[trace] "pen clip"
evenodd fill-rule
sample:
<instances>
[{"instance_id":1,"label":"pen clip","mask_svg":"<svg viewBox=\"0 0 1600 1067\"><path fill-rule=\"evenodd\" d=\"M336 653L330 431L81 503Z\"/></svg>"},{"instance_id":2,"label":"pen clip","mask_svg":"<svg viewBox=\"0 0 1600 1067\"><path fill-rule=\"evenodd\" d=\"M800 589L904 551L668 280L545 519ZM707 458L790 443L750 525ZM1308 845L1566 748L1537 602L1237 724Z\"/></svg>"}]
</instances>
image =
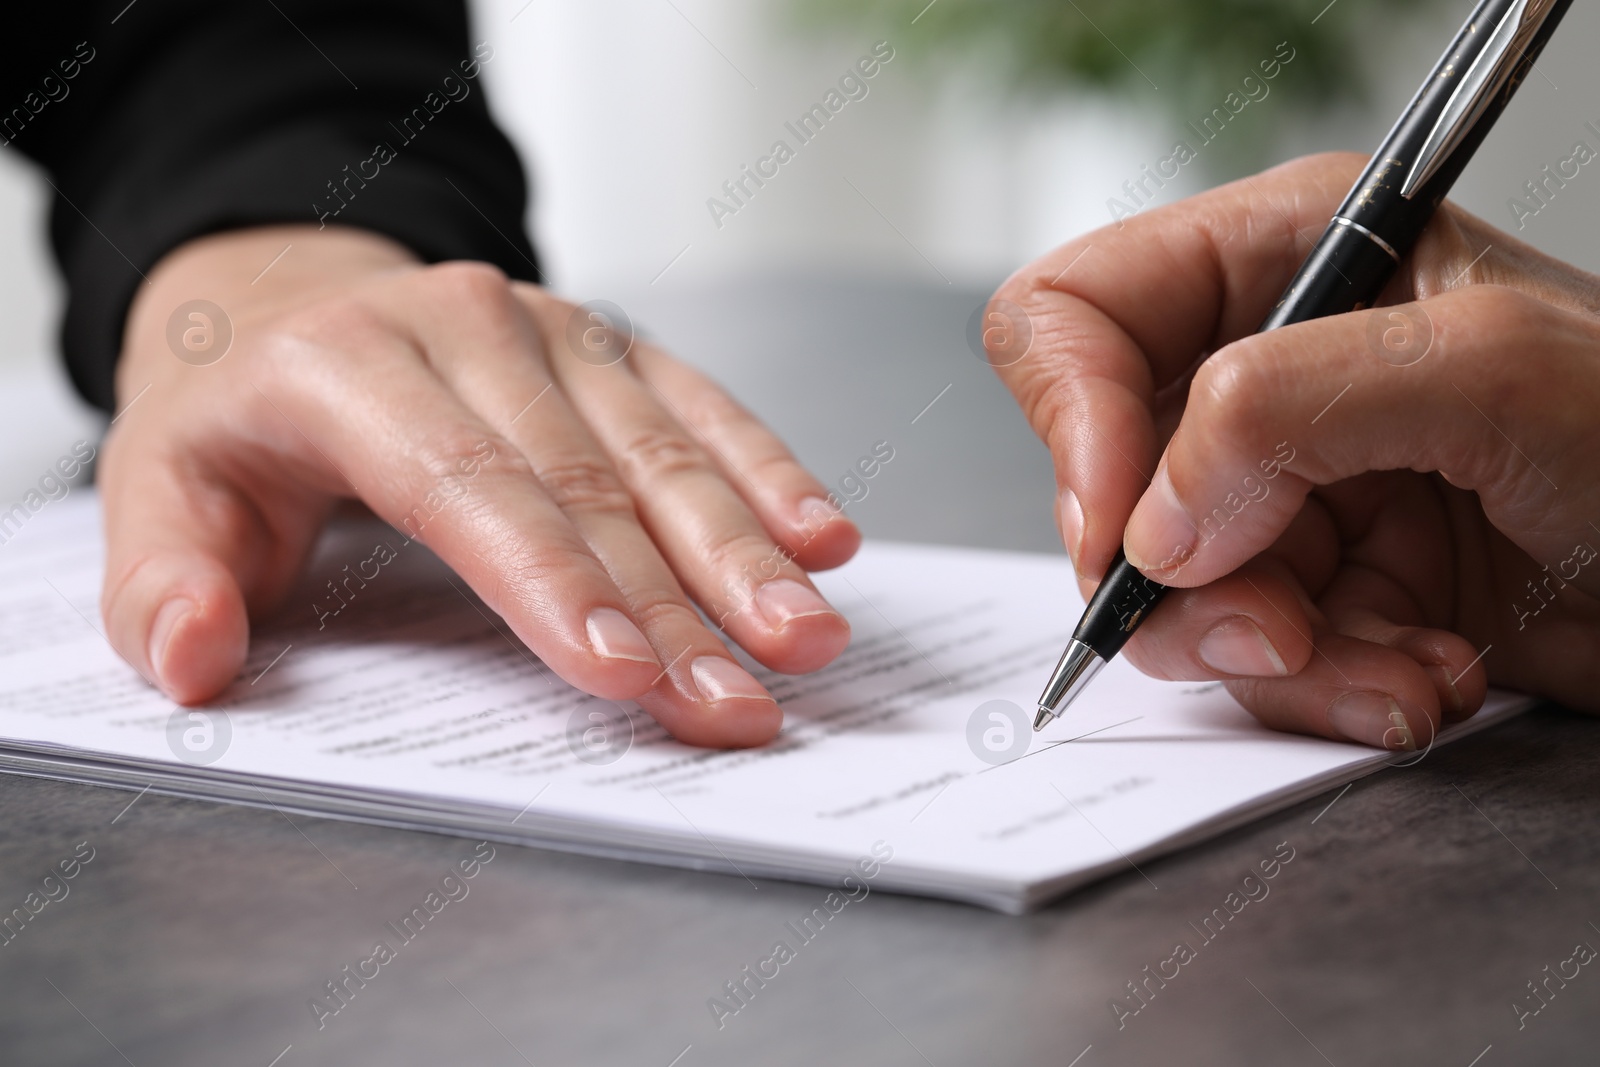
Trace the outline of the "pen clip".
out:
<instances>
[{"instance_id":1,"label":"pen clip","mask_svg":"<svg viewBox=\"0 0 1600 1067\"><path fill-rule=\"evenodd\" d=\"M1503 88L1530 41L1553 7L1553 0L1516 0L1508 9L1466 71L1460 75L1458 84L1440 115L1404 182L1400 194L1408 200L1433 176L1476 123L1495 96Z\"/></svg>"}]
</instances>

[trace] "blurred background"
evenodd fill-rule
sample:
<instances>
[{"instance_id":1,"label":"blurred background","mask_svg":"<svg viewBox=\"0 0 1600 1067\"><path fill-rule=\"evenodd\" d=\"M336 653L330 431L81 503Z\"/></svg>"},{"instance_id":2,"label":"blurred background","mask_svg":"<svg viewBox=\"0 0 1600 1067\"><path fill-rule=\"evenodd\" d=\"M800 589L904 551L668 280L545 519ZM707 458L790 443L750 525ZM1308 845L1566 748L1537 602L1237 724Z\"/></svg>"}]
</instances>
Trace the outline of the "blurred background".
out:
<instances>
[{"instance_id":1,"label":"blurred background","mask_svg":"<svg viewBox=\"0 0 1600 1067\"><path fill-rule=\"evenodd\" d=\"M684 356L709 368L786 434L825 481L881 438L903 446L879 493L929 501L928 508L855 505L870 534L1052 548L1048 462L964 337L967 320L996 283L1032 256L1113 220L1113 199L1140 208L1122 185L1169 156L1179 138L1197 147L1196 157L1146 203L1164 203L1296 154L1330 148L1370 151L1471 6L1465 0L708 0L478 0L474 34L496 48L483 73L496 112L520 148L535 185L530 223L554 288L575 299L611 299ZM99 421L73 404L53 361L60 291L44 242L47 185L22 162L0 151L0 416L8 426L0 499L9 499L76 437L96 433ZM1600 150L1600 70L1588 54L1600 31L1596 4L1578 4L1458 188L1457 201L1516 233L1509 200L1581 140ZM1586 169L1517 235L1587 269L1600 269L1600 174ZM997 530L989 517L946 507L950 486L996 478L1029 518ZM782 138L795 154L739 204L724 189ZM788 129L833 89L846 103L805 145ZM1230 120L1203 145L1195 127L1220 107ZM877 46L880 59L871 79L839 84ZM1279 60L1270 81L1258 64Z\"/></svg>"}]
</instances>

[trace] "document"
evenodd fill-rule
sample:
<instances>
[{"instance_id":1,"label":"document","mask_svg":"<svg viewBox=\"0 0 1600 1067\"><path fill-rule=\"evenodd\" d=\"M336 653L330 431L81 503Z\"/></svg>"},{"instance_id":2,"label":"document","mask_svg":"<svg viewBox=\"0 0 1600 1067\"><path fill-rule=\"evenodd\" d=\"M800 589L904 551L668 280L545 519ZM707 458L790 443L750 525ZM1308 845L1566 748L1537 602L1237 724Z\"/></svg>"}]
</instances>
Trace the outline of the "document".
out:
<instances>
[{"instance_id":1,"label":"document","mask_svg":"<svg viewBox=\"0 0 1600 1067\"><path fill-rule=\"evenodd\" d=\"M1066 557L871 542L846 566L815 579L852 623L853 642L832 666L808 676L777 676L737 653L782 703L785 729L762 749L710 751L675 743L637 707L586 696L559 680L432 554L373 519L337 523L323 539L301 585L278 616L254 626L248 666L225 694L204 708L178 707L149 686L109 648L98 612L102 549L98 500L86 490L47 505L0 547L0 770L694 868L837 885L871 866L873 888L961 900L1014 913L1385 766L1426 758L1264 730L1219 685L1156 682L1117 660L1059 722L1038 735L1030 730L1035 699L1083 607ZM1502 720L1532 701L1496 691L1475 718L1441 733L1434 745Z\"/></svg>"}]
</instances>

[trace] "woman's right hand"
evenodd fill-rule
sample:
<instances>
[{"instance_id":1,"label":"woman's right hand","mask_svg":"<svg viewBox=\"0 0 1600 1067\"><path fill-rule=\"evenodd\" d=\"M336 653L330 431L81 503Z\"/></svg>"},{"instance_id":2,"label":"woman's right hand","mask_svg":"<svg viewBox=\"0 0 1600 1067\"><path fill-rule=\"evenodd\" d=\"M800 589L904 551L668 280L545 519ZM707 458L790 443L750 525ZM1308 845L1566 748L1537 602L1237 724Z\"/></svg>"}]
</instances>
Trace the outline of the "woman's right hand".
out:
<instances>
[{"instance_id":1,"label":"woman's right hand","mask_svg":"<svg viewBox=\"0 0 1600 1067\"><path fill-rule=\"evenodd\" d=\"M1600 699L1600 278L1551 258L1446 203L1377 307L1253 335L1366 162L1342 155L1306 158L1084 236L1021 270L995 294L1025 312L1033 334L1027 356L999 370L1055 459L1061 532L1089 596L1120 546L1145 575L1175 588L1126 647L1131 662L1158 678L1219 681L1269 726L1395 748L1424 747L1443 722L1472 715L1493 682L1596 711Z\"/></svg>"}]
</instances>

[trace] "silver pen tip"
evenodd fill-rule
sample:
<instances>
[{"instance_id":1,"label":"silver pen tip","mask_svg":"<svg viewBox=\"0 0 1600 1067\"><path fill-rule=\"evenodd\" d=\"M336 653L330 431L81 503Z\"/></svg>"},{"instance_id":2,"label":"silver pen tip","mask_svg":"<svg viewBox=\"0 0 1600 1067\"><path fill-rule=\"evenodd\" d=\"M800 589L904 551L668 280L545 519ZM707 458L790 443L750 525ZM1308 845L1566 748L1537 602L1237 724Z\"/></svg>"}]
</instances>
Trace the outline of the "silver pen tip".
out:
<instances>
[{"instance_id":1,"label":"silver pen tip","mask_svg":"<svg viewBox=\"0 0 1600 1067\"><path fill-rule=\"evenodd\" d=\"M1060 715L1063 709L1083 690L1106 663L1089 645L1075 639L1069 643L1038 702L1039 709L1034 728L1036 732Z\"/></svg>"}]
</instances>

